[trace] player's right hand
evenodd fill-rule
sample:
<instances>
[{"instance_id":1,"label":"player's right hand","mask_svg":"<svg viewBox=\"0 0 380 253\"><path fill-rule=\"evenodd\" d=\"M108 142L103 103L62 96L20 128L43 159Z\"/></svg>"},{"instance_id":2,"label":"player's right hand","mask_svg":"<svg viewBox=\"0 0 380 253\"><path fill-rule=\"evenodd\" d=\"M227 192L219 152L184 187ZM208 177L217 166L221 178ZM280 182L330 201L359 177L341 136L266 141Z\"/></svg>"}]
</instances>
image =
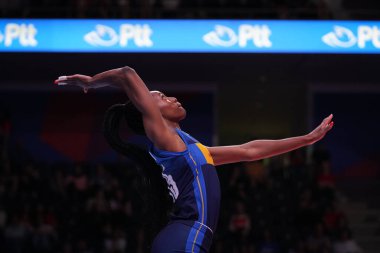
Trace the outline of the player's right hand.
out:
<instances>
[{"instance_id":1,"label":"player's right hand","mask_svg":"<svg viewBox=\"0 0 380 253\"><path fill-rule=\"evenodd\" d=\"M85 93L91 88L90 83L92 79L92 77L84 75L78 74L74 74L76 75L66 76L61 76L57 79L55 80L55 84L60 85L73 85L81 87Z\"/></svg>"}]
</instances>

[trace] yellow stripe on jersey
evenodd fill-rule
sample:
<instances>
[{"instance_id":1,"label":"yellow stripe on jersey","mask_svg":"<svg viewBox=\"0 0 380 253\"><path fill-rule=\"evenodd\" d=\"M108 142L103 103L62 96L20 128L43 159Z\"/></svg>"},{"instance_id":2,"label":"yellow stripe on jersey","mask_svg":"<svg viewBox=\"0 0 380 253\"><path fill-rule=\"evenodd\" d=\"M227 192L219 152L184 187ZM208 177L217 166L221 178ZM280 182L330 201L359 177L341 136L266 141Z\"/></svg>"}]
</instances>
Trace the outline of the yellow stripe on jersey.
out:
<instances>
[{"instance_id":1,"label":"yellow stripe on jersey","mask_svg":"<svg viewBox=\"0 0 380 253\"><path fill-rule=\"evenodd\" d=\"M214 163L211 155L209 151L205 146L200 143L196 143L197 146L200 150L204 156L206 160L207 163L210 164L214 165Z\"/></svg>"}]
</instances>

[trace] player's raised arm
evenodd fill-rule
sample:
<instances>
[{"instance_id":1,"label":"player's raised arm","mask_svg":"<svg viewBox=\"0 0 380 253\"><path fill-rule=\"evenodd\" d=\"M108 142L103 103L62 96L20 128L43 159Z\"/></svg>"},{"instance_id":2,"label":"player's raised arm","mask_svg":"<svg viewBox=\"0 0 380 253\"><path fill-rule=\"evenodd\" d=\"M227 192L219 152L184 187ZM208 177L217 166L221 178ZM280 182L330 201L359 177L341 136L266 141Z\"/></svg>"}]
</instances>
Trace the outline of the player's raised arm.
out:
<instances>
[{"instance_id":1,"label":"player's raised arm","mask_svg":"<svg viewBox=\"0 0 380 253\"><path fill-rule=\"evenodd\" d=\"M107 86L113 86L122 88L126 93L128 97L131 101L142 114L146 134L149 139L159 148L172 151L183 148L178 146L178 139L172 129L167 126L155 101L146 85L134 69L127 67L118 68L110 70L97 74L93 77L79 74L68 76L60 76L55 82L59 85L74 85L82 87L85 92L91 89Z\"/></svg>"},{"instance_id":2,"label":"player's raised arm","mask_svg":"<svg viewBox=\"0 0 380 253\"><path fill-rule=\"evenodd\" d=\"M209 150L215 165L218 165L238 162L259 160L281 154L294 150L304 146L310 145L322 139L328 131L332 128L334 124L332 120L333 116L332 114L325 118L320 125L307 135L300 136L277 140L256 140L239 145L230 146L208 147Z\"/></svg>"}]
</instances>

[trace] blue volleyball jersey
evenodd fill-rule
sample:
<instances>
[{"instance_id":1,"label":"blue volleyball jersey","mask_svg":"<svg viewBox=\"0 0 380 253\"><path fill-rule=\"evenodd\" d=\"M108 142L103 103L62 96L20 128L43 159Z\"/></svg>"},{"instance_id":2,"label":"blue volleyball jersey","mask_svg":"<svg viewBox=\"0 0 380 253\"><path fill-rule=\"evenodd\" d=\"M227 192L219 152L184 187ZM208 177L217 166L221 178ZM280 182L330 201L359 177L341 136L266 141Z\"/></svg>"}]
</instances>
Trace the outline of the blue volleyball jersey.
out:
<instances>
[{"instance_id":1,"label":"blue volleyball jersey","mask_svg":"<svg viewBox=\"0 0 380 253\"><path fill-rule=\"evenodd\" d=\"M162 174L168 185L169 190L174 202L174 206L170 216L171 221L185 221L196 222L205 225L213 231L215 231L219 214L220 200L220 185L216 170L211 156L208 149L188 134L178 129L175 129L186 145L186 150L182 152L172 152L160 150L153 146L151 147L150 152L151 156L155 159L156 163L162 167Z\"/></svg>"}]
</instances>

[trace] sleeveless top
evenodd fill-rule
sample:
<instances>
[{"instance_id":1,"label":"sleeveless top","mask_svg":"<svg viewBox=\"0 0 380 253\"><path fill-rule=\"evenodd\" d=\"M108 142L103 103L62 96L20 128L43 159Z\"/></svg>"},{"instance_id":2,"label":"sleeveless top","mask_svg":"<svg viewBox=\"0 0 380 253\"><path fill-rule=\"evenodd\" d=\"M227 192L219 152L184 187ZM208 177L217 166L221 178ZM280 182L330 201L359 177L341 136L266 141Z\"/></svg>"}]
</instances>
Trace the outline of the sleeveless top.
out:
<instances>
[{"instance_id":1,"label":"sleeveless top","mask_svg":"<svg viewBox=\"0 0 380 253\"><path fill-rule=\"evenodd\" d=\"M158 165L162 166L162 175L167 183L170 195L173 198L174 206L170 216L170 221L194 221L206 226L213 231L215 231L219 215L220 199L220 185L216 170L211 156L208 149L188 134L179 129L175 129L186 145L186 150L181 152L171 152L158 149L152 145L149 152Z\"/></svg>"}]
</instances>

